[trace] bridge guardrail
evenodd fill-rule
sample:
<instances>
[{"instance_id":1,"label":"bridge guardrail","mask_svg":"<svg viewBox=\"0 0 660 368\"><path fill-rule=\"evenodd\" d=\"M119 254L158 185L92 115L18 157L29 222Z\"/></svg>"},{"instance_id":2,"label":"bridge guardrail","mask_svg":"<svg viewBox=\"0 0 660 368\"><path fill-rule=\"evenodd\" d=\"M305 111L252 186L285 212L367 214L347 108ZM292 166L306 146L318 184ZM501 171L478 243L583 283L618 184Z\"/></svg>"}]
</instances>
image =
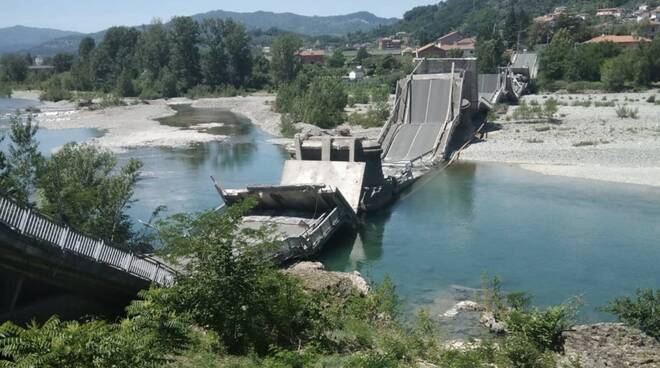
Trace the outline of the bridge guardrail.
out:
<instances>
[{"instance_id":1,"label":"bridge guardrail","mask_svg":"<svg viewBox=\"0 0 660 368\"><path fill-rule=\"evenodd\" d=\"M134 276L165 286L173 285L175 273L172 269L152 257L136 254L107 244L102 240L92 238L82 234L66 226L61 225L34 211L24 207L9 198L0 196L0 222L7 225L23 235L45 242L53 246L88 258L126 272Z\"/></svg>"}]
</instances>

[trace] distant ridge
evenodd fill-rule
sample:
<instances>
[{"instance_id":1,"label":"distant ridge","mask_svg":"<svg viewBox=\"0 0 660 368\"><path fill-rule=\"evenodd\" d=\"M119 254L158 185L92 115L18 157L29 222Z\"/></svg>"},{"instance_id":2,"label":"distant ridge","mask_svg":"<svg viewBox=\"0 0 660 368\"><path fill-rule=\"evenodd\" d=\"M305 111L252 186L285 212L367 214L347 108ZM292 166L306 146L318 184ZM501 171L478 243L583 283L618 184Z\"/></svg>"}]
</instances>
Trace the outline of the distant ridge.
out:
<instances>
[{"instance_id":1,"label":"distant ridge","mask_svg":"<svg viewBox=\"0 0 660 368\"><path fill-rule=\"evenodd\" d=\"M197 20L209 18L220 19L231 19L243 23L249 30L260 29L265 30L273 28L310 36L329 35L337 36L359 31L368 31L382 25L391 25L399 20L395 18L381 18L369 12L364 11L344 15L326 16L306 16L290 13L277 13L261 11L244 13L216 10L191 16Z\"/></svg>"},{"instance_id":2,"label":"distant ridge","mask_svg":"<svg viewBox=\"0 0 660 368\"><path fill-rule=\"evenodd\" d=\"M217 10L190 16L198 21L205 19L232 19L245 25L248 30L267 30L274 28L303 35L312 36L328 35L339 36L358 31L369 31L380 26L392 25L400 20L396 18L381 18L369 12L358 12L344 15L326 16L307 16L290 13L278 13L261 11L245 13ZM90 34L17 26L8 28L0 29L0 53L13 52L28 52L35 55L51 56L60 52L73 53L77 51L80 40L86 36L90 36L100 42L106 30ZM13 40L24 40L21 42L14 42L10 44ZM3 43L8 44L3 49ZM6 35L1 32L6 31Z\"/></svg>"},{"instance_id":3,"label":"distant ridge","mask_svg":"<svg viewBox=\"0 0 660 368\"><path fill-rule=\"evenodd\" d=\"M12 27L0 28L0 53L4 53L22 51L59 38L75 35L81 35L81 33L70 31L65 31L47 28L39 28L17 25Z\"/></svg>"}]
</instances>

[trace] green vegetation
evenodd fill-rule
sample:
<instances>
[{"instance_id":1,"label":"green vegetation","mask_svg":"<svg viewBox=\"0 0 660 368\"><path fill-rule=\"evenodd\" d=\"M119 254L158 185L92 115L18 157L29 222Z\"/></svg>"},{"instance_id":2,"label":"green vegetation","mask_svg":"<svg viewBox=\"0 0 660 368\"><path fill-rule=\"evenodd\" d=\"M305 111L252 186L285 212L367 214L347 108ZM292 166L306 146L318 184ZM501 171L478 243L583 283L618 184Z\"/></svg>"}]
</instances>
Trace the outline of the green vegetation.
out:
<instances>
[{"instance_id":1,"label":"green vegetation","mask_svg":"<svg viewBox=\"0 0 660 368\"><path fill-rule=\"evenodd\" d=\"M125 212L130 206L134 188L138 180L141 163L136 160L130 160L122 168L117 168L117 161L114 155L90 145L67 144L55 153L44 165L39 176L38 189L40 210L57 221L74 224L76 228L116 243L124 243L130 240L132 235L130 222Z\"/></svg>"},{"instance_id":2,"label":"green vegetation","mask_svg":"<svg viewBox=\"0 0 660 368\"><path fill-rule=\"evenodd\" d=\"M660 39L656 39L649 45L645 45L638 49L623 49L612 43L579 44L575 42L572 32L561 28L541 54L541 73L539 83L542 89L555 90L562 88L556 84L560 81L569 81L572 85L570 92L586 89L604 89L615 92L631 87L648 87L654 81L660 80ZM570 83L563 86L568 90ZM602 85L593 83L602 81ZM581 85L577 82L586 83Z\"/></svg>"},{"instance_id":3,"label":"green vegetation","mask_svg":"<svg viewBox=\"0 0 660 368\"><path fill-rule=\"evenodd\" d=\"M552 120L558 111L559 102L554 98L550 98L545 100L543 106L539 105L537 101L533 100L529 104L523 100L512 113L512 118L516 120L545 119Z\"/></svg>"},{"instance_id":4,"label":"green vegetation","mask_svg":"<svg viewBox=\"0 0 660 368\"><path fill-rule=\"evenodd\" d=\"M636 108L630 108L625 105L618 105L616 109L616 113L618 117L623 119L627 118L636 119L638 118L638 109Z\"/></svg>"},{"instance_id":5,"label":"green vegetation","mask_svg":"<svg viewBox=\"0 0 660 368\"><path fill-rule=\"evenodd\" d=\"M224 93L228 88L241 89L258 89L266 87L270 81L263 79L264 70L268 70L266 58L255 58L250 48L251 40L243 26L230 20L206 20L199 24L190 17L174 17L167 27L158 21L148 26L141 32L134 28L122 27L113 27L107 30L102 41L97 46L93 38L85 38L80 43L78 55L58 54L47 61L54 66L54 74L27 71L32 58L19 55L6 55L0 58L0 83L45 90L41 98L55 101L72 98L72 91L94 91L113 94L119 97L137 97L150 98L182 96L195 87L202 88L214 92Z\"/></svg>"},{"instance_id":6,"label":"green vegetation","mask_svg":"<svg viewBox=\"0 0 660 368\"><path fill-rule=\"evenodd\" d=\"M123 244L130 244L135 238L129 219L126 213L132 202L133 191L138 180L141 163L136 160L130 160L122 167L117 167L117 159L113 154L90 145L67 144L47 159L38 152L38 143L35 138L38 128L29 115L24 118L17 116L12 116L10 124L8 156L0 151L0 187L1 194L10 196L24 205L34 206L55 220L99 237L107 241Z\"/></svg>"},{"instance_id":7,"label":"green vegetation","mask_svg":"<svg viewBox=\"0 0 660 368\"><path fill-rule=\"evenodd\" d=\"M637 328L660 341L660 289L655 290L649 289L637 289L635 298L627 297L617 298L601 310L611 313L617 316L619 320L633 327Z\"/></svg>"}]
</instances>

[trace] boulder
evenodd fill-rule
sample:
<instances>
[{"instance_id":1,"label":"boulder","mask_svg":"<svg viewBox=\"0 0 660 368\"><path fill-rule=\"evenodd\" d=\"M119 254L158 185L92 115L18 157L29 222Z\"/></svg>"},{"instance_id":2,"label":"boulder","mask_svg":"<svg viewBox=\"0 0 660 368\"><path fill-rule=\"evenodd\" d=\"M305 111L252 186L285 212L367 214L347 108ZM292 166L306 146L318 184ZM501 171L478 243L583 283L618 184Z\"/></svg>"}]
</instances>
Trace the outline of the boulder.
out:
<instances>
[{"instance_id":1,"label":"boulder","mask_svg":"<svg viewBox=\"0 0 660 368\"><path fill-rule=\"evenodd\" d=\"M322 263L318 262L300 262L282 272L289 275L295 276L301 279L305 288L309 290L323 292L328 292L341 297L347 297L355 291L365 296L369 291L369 286L366 280L357 271L350 273L326 271Z\"/></svg>"},{"instance_id":2,"label":"boulder","mask_svg":"<svg viewBox=\"0 0 660 368\"><path fill-rule=\"evenodd\" d=\"M660 367L660 343L656 340L637 329L618 323L601 323L590 325L579 325L565 331L563 335L565 339L563 356L559 360L559 366L573 362L578 362L580 367L589 368L603 367L624 368L655 368Z\"/></svg>"}]
</instances>

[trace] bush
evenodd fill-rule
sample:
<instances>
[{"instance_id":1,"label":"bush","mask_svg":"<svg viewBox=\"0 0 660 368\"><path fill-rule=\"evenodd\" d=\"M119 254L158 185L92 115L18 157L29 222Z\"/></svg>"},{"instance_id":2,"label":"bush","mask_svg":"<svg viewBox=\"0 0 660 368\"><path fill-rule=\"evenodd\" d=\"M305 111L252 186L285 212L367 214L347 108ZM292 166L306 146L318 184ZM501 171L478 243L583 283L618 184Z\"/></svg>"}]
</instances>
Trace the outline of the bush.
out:
<instances>
[{"instance_id":1,"label":"bush","mask_svg":"<svg viewBox=\"0 0 660 368\"><path fill-rule=\"evenodd\" d=\"M618 298L608 304L610 305L600 309L606 312L611 313L617 316L619 320L630 326L637 328L660 341L660 289L655 290L649 289L638 289L634 298L628 297Z\"/></svg>"},{"instance_id":2,"label":"bush","mask_svg":"<svg viewBox=\"0 0 660 368\"><path fill-rule=\"evenodd\" d=\"M624 105L618 105L616 109L616 113L618 117L624 119L624 118L628 118L637 119L638 117L638 109L636 108L630 108Z\"/></svg>"},{"instance_id":3,"label":"bush","mask_svg":"<svg viewBox=\"0 0 660 368\"><path fill-rule=\"evenodd\" d=\"M63 100L68 100L72 98L72 95L70 91L64 88L61 78L58 76L52 76L49 80L45 82L44 89L39 98L43 101L50 101L57 102Z\"/></svg>"},{"instance_id":4,"label":"bush","mask_svg":"<svg viewBox=\"0 0 660 368\"><path fill-rule=\"evenodd\" d=\"M646 100L647 103L655 103L656 101L656 95L650 95Z\"/></svg>"},{"instance_id":5,"label":"bush","mask_svg":"<svg viewBox=\"0 0 660 368\"><path fill-rule=\"evenodd\" d=\"M375 109L371 108L365 113L361 113L353 112L348 116L348 120L349 124L354 125L358 125L364 128L368 128L379 127L383 126L389 117L389 105L383 103L379 103Z\"/></svg>"},{"instance_id":6,"label":"bush","mask_svg":"<svg viewBox=\"0 0 660 368\"><path fill-rule=\"evenodd\" d=\"M9 322L0 326L0 365L12 367L80 367L84 368L109 367L125 368L140 367L159 367L165 362L165 355L177 351L173 345L162 345L153 333L136 327L133 321L127 320L120 324L111 325L101 321L93 321L84 323L74 322L63 322L53 317L41 326L33 323L23 329Z\"/></svg>"}]
</instances>

